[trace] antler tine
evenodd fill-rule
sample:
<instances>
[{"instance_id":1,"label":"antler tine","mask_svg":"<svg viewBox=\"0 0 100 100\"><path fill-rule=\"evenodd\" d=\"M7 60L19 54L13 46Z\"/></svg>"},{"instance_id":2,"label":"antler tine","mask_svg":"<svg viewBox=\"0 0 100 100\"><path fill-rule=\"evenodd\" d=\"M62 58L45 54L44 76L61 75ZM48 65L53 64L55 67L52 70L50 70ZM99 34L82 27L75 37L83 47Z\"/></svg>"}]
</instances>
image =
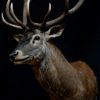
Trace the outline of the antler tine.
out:
<instances>
[{"instance_id":1,"label":"antler tine","mask_svg":"<svg viewBox=\"0 0 100 100\"><path fill-rule=\"evenodd\" d=\"M14 12L13 5L13 3L11 3L10 8L11 14L14 19L17 23L18 24L24 29L25 29L29 28L23 24L16 16Z\"/></svg>"},{"instance_id":2,"label":"antler tine","mask_svg":"<svg viewBox=\"0 0 100 100\"><path fill-rule=\"evenodd\" d=\"M79 0L79 1L73 8L69 10L69 14L73 14L75 12L80 8L84 1L85 0Z\"/></svg>"},{"instance_id":3,"label":"antler tine","mask_svg":"<svg viewBox=\"0 0 100 100\"><path fill-rule=\"evenodd\" d=\"M15 28L22 29L22 27L17 25L12 24L6 21L4 17L3 12L1 15L2 21L6 24Z\"/></svg>"},{"instance_id":4,"label":"antler tine","mask_svg":"<svg viewBox=\"0 0 100 100\"><path fill-rule=\"evenodd\" d=\"M42 26L42 24L34 22L32 20L30 16L30 11L29 10L30 4L30 0L27 0L27 14L30 21L33 26L40 27Z\"/></svg>"},{"instance_id":5,"label":"antler tine","mask_svg":"<svg viewBox=\"0 0 100 100\"><path fill-rule=\"evenodd\" d=\"M64 19L65 16L68 15L68 11L69 7L68 9L69 0L65 0L64 12L57 18L53 20L49 21L46 22L46 25L47 27L55 24L59 22L63 19Z\"/></svg>"},{"instance_id":6,"label":"antler tine","mask_svg":"<svg viewBox=\"0 0 100 100\"><path fill-rule=\"evenodd\" d=\"M26 25L27 25L27 13L26 9L27 3L28 0L24 0L23 13L23 24Z\"/></svg>"},{"instance_id":7,"label":"antler tine","mask_svg":"<svg viewBox=\"0 0 100 100\"><path fill-rule=\"evenodd\" d=\"M82 4L83 4L84 0L79 0L78 2L72 9L68 10L68 1L70 0L65 0L65 7L64 11L60 16L53 20L49 21L46 22L46 25L47 27L55 24L59 22L63 19L65 19L63 18L67 15L65 14L72 14L78 10ZM67 10L68 12L69 13L66 12ZM66 3L67 3L67 4L66 5ZM66 8L66 6L67 6L67 7Z\"/></svg>"},{"instance_id":8,"label":"antler tine","mask_svg":"<svg viewBox=\"0 0 100 100\"><path fill-rule=\"evenodd\" d=\"M51 11L51 3L49 3L49 6L48 11L45 16L43 20L42 26L46 25L46 21Z\"/></svg>"},{"instance_id":9,"label":"antler tine","mask_svg":"<svg viewBox=\"0 0 100 100\"><path fill-rule=\"evenodd\" d=\"M10 22L11 21L13 23L9 23L9 22L5 20L3 12L1 15L2 21L6 24L15 28L21 29L26 28L24 29L28 28L16 17L14 12L13 9L13 4L12 2L10 6L10 4L11 0L8 0L6 4L6 7L5 12Z\"/></svg>"},{"instance_id":10,"label":"antler tine","mask_svg":"<svg viewBox=\"0 0 100 100\"><path fill-rule=\"evenodd\" d=\"M5 12L8 18L12 23L16 24L16 22L12 17L10 14L9 9L10 1L12 0L8 0L6 4L6 7Z\"/></svg>"}]
</instances>

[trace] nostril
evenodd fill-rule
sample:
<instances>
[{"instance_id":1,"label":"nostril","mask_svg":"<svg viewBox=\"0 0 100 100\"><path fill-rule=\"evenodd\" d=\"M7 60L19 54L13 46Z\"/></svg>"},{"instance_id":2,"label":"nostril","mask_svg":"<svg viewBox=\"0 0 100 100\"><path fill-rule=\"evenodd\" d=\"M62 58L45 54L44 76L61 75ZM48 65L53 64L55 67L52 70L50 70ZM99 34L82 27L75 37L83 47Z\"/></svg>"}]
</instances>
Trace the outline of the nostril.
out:
<instances>
[{"instance_id":1,"label":"nostril","mask_svg":"<svg viewBox=\"0 0 100 100\"><path fill-rule=\"evenodd\" d=\"M18 52L13 52L15 53L11 53L10 56L9 54L10 60L14 61L16 57L18 54Z\"/></svg>"},{"instance_id":2,"label":"nostril","mask_svg":"<svg viewBox=\"0 0 100 100\"><path fill-rule=\"evenodd\" d=\"M17 51L12 55L17 56L18 55L18 51Z\"/></svg>"}]
</instances>

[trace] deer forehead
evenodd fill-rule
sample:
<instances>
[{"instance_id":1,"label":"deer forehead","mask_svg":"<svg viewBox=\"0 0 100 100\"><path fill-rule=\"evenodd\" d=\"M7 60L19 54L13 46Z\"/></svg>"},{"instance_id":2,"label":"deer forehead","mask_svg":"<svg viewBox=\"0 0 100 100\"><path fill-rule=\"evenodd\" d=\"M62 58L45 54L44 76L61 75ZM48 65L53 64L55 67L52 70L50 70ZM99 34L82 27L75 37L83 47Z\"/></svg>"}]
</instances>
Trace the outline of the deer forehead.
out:
<instances>
[{"instance_id":1,"label":"deer forehead","mask_svg":"<svg viewBox=\"0 0 100 100\"><path fill-rule=\"evenodd\" d=\"M35 29L34 30L28 31L26 32L22 39L22 40L26 40L29 39L27 40L32 39L32 40L37 36L44 37L43 32L39 31L41 30Z\"/></svg>"}]
</instances>

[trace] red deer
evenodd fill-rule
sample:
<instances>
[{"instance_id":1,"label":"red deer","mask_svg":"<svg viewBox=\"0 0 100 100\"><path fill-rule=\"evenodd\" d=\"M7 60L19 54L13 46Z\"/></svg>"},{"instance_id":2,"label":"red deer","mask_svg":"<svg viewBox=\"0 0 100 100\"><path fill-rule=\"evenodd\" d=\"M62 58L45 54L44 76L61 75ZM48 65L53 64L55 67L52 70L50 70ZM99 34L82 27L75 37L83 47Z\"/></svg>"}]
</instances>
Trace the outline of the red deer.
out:
<instances>
[{"instance_id":1,"label":"red deer","mask_svg":"<svg viewBox=\"0 0 100 100\"><path fill-rule=\"evenodd\" d=\"M15 64L26 64L31 65L36 78L39 82L42 87L46 90L52 100L96 100L97 90L97 85L96 78L93 71L92 70L85 62L78 60L80 61L73 62L71 63L67 61L67 60L56 46L49 41L52 38L60 37L64 30L64 25L62 24L57 24L60 22L64 19L66 15L72 14L79 9L82 4L83 4L84 0L79 0L73 8L69 9L68 6L69 3L68 0L65 0L65 4L64 11L61 15L56 18L52 20L47 21L47 19L51 11L51 3L49 3L49 7L47 12L45 16L44 17L43 22L41 23L34 22L31 18L30 13L30 0L24 0L23 15L23 21L20 21L16 16L14 12L13 6L13 2L10 1L12 0L8 0L6 6L5 13L7 16L9 21L5 20L3 12L1 16L4 23L15 28L22 29L24 30L24 34L18 34L13 37L18 41L18 45L14 51L10 54L10 60ZM27 25L28 21L28 19L32 27Z\"/></svg>"}]
</instances>

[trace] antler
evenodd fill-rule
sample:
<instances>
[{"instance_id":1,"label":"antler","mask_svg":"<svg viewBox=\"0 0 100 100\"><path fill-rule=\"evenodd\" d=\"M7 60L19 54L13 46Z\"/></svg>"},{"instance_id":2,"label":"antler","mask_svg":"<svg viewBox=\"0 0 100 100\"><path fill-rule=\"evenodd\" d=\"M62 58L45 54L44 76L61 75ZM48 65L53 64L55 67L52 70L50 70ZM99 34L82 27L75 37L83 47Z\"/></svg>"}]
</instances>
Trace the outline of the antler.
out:
<instances>
[{"instance_id":1,"label":"antler","mask_svg":"<svg viewBox=\"0 0 100 100\"><path fill-rule=\"evenodd\" d=\"M46 22L46 25L47 27L55 24L59 22L64 19L65 16L69 14L69 15L74 13L75 12L80 8L84 1L85 0L79 0L77 4L72 8L69 10L68 9L69 0L65 0L65 7L64 11L60 16L53 20L49 21Z\"/></svg>"},{"instance_id":2,"label":"antler","mask_svg":"<svg viewBox=\"0 0 100 100\"><path fill-rule=\"evenodd\" d=\"M6 16L7 16L10 22L7 22L4 17L4 15L2 12L1 16L4 23L6 23L6 24L19 29L27 29L28 28L27 25L27 15L29 19L33 26L38 27L42 27L44 24L46 27L50 27L52 25L56 24L65 18L66 15L71 14L72 14L78 10L82 4L83 4L84 0L79 0L78 2L72 9L68 10L68 8L69 0L65 0L65 4L64 11L60 16L52 20L46 22L47 18L51 11L51 3L49 3L49 7L47 12L42 23L39 23L33 22L30 16L30 10L29 12L30 5L30 1L32 0L24 0L23 15L23 21L20 21L16 16L14 12L13 6L13 2L12 4L11 0L8 0L6 6L6 10L5 8L6 12L5 10L6 14Z\"/></svg>"},{"instance_id":3,"label":"antler","mask_svg":"<svg viewBox=\"0 0 100 100\"><path fill-rule=\"evenodd\" d=\"M64 19L65 16L69 14L72 14L78 10L82 4L83 4L84 0L79 0L78 2L72 9L68 10L68 8L69 0L65 0L65 4L64 11L60 16L55 19L51 20L46 22L46 20L48 16L51 11L51 3L49 3L49 8L47 13L44 18L43 23L39 23L33 22L30 16L29 8L30 2L30 0L28 0L27 7L28 17L30 21L33 25L33 26L42 27L42 25L46 24L44 25L48 27L53 25L59 22Z\"/></svg>"},{"instance_id":4,"label":"antler","mask_svg":"<svg viewBox=\"0 0 100 100\"><path fill-rule=\"evenodd\" d=\"M24 9L23 9L23 22L20 21L16 16L14 12L14 9L13 9L13 3L11 2L11 0L8 0L6 5L6 9L5 9L6 15L8 18L10 22L7 21L5 20L4 15L3 13L1 14L2 19L4 23L8 25L19 29L27 29L28 27L26 25L27 24L27 18L24 17L26 16L26 12L25 12L25 5L27 1L26 0L24 0L25 4L24 4ZM11 23L10 23L11 22Z\"/></svg>"}]
</instances>

